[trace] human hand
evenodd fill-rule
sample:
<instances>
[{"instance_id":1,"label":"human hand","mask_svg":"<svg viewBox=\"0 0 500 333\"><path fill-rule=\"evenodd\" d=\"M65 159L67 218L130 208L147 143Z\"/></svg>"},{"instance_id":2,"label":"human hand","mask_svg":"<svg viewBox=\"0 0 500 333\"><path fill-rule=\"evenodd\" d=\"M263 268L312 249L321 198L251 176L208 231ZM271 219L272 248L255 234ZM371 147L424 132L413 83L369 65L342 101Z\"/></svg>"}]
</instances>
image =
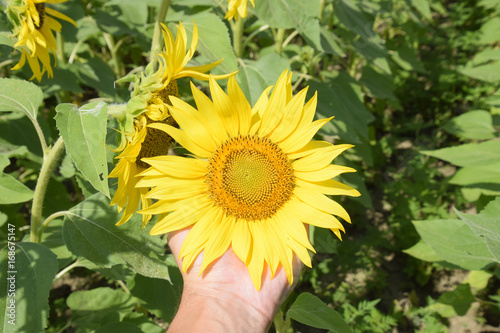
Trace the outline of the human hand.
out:
<instances>
[{"instance_id":1,"label":"human hand","mask_svg":"<svg viewBox=\"0 0 500 333\"><path fill-rule=\"evenodd\" d=\"M293 288L289 283L284 271L280 266L272 280L270 269L264 269L261 290L257 291L250 277L247 267L230 248L227 252L213 263L200 275L200 269L203 259L203 253L200 254L186 273L182 272L184 283L184 288L179 309L169 328L168 333L183 332L266 332L281 304ZM182 268L182 263L179 259L179 254L182 244L190 229L184 229L168 234L169 245L175 257L178 266ZM293 264L294 282L298 281L303 265L295 255Z\"/></svg>"}]
</instances>

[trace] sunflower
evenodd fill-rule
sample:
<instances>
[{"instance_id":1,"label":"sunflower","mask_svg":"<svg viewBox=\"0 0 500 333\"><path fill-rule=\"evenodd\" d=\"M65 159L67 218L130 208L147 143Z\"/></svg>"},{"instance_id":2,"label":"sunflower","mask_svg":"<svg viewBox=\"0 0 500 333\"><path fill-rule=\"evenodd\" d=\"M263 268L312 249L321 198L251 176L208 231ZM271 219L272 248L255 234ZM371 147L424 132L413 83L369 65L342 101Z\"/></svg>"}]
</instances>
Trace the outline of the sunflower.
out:
<instances>
[{"instance_id":1,"label":"sunflower","mask_svg":"<svg viewBox=\"0 0 500 333\"><path fill-rule=\"evenodd\" d=\"M190 77L208 81L209 75L204 73L218 65L222 60L206 65L191 67L186 66L195 53L198 40L198 32L196 24L194 26L192 40L190 47L186 52L187 33L181 22L177 27L177 36L175 40L169 29L164 24L162 32L166 46L158 56L159 69L154 72L152 62L140 76L129 76L126 80L134 82L134 89L124 112L113 115L120 121L121 145L114 150L121 153L116 157L119 161L108 177L113 178L118 178L118 187L110 205L117 205L119 212L125 210L117 225L125 224L132 216L140 204L145 208L151 204L151 200L144 197L147 189L134 187L138 180L137 174L145 170L149 165L140 160L144 157L150 157L167 154L173 139L166 133L147 126L149 124L160 123L177 126L175 122L168 112L167 105L171 105L170 99L172 96L179 97L177 79L185 77ZM145 214L142 219L143 228L152 216ZM219 79L226 78L231 74L215 76Z\"/></svg>"},{"instance_id":2,"label":"sunflower","mask_svg":"<svg viewBox=\"0 0 500 333\"><path fill-rule=\"evenodd\" d=\"M249 1L254 8L255 6L255 0L228 0L228 9L225 18L229 20L234 19L235 21L239 20L240 17L243 18L247 17L248 10L247 6Z\"/></svg>"},{"instance_id":3,"label":"sunflower","mask_svg":"<svg viewBox=\"0 0 500 333\"><path fill-rule=\"evenodd\" d=\"M76 27L75 21L63 14L51 8L46 7L46 3L60 3L68 1L66 0L13 0L7 9L7 13L9 20L14 26L13 33L17 36L18 40L14 47L21 51L21 56L20 61L11 69L16 70L22 68L27 60L33 72L33 77L40 81L46 71L49 78L53 77L53 72L49 52L56 54L57 48L56 40L53 33L55 31L61 31L62 26L54 17L64 20L72 24Z\"/></svg>"},{"instance_id":4,"label":"sunflower","mask_svg":"<svg viewBox=\"0 0 500 333\"><path fill-rule=\"evenodd\" d=\"M289 283L293 282L292 258L295 253L305 265L312 266L308 250L315 251L308 238L306 225L329 228L340 238L344 228L335 215L350 223L350 218L345 209L326 195L339 195L360 196L358 191L331 178L355 169L330 164L335 157L352 146L345 144L334 145L324 141L311 141L316 132L332 118L313 121L317 102L316 94L305 104L307 87L292 97L291 75L284 71L269 97L270 86L260 97L252 109L234 78L230 76L227 95L214 80L210 80L211 100L192 85L192 90L197 110L179 99L172 98L171 114L182 130L168 124L152 124L148 126L164 131L192 153L194 158L177 156L160 156L142 159L152 167L140 174L142 178L136 185L140 188L151 188L145 198L158 200L140 213L159 214L159 221L151 230L152 236L192 227L181 248L182 269L186 271L203 250L203 259L200 273L231 247L247 267L256 289L260 291L262 271L267 263L273 277L280 264L286 273Z\"/></svg>"}]
</instances>

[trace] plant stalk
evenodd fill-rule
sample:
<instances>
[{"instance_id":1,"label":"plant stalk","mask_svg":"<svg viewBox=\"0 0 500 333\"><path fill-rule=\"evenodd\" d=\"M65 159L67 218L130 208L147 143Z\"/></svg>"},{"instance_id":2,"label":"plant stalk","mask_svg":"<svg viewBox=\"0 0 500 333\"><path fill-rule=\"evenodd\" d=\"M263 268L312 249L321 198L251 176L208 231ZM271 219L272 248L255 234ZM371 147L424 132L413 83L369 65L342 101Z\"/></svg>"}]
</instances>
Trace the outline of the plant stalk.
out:
<instances>
[{"instance_id":1,"label":"plant stalk","mask_svg":"<svg viewBox=\"0 0 500 333\"><path fill-rule=\"evenodd\" d=\"M285 29L281 28L280 27L277 31L275 38L275 48L277 53L280 54L282 53L283 47L283 42L285 33Z\"/></svg>"},{"instance_id":2,"label":"plant stalk","mask_svg":"<svg viewBox=\"0 0 500 333\"><path fill-rule=\"evenodd\" d=\"M42 231L42 209L47 187L51 176L57 164L58 160L65 148L63 139L60 136L51 149L50 147L48 154L45 156L35 190L32 207L31 222L30 241L36 243L40 243Z\"/></svg>"},{"instance_id":3,"label":"plant stalk","mask_svg":"<svg viewBox=\"0 0 500 333\"><path fill-rule=\"evenodd\" d=\"M244 20L243 18L240 18L234 22L233 21L231 25L233 32L233 46L236 57L241 58L243 54L244 48L243 50L242 38L243 34Z\"/></svg>"},{"instance_id":4,"label":"plant stalk","mask_svg":"<svg viewBox=\"0 0 500 333\"><path fill-rule=\"evenodd\" d=\"M171 0L162 0L159 8L158 13L156 20L155 25L152 42L150 53L150 62L153 63L153 69L156 69L156 65L157 59L156 55L161 52L162 42L162 32L161 34L162 29L161 22L162 24L165 20Z\"/></svg>"}]
</instances>

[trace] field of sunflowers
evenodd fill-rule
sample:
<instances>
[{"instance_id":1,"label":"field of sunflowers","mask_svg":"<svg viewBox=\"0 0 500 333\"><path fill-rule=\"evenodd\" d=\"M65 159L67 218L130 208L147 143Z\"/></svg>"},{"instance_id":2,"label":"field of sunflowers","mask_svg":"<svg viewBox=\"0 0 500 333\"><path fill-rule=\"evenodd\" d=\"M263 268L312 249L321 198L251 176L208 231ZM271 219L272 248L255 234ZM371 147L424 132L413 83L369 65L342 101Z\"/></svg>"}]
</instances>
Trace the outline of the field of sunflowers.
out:
<instances>
[{"instance_id":1,"label":"field of sunflowers","mask_svg":"<svg viewBox=\"0 0 500 333\"><path fill-rule=\"evenodd\" d=\"M500 0L145 0L0 0L0 310L0 332L154 333L183 331L180 317L206 324L221 323L227 332L395 332L500 332ZM228 310L225 316L185 308L187 293L209 285L212 299ZM249 308L270 318L260 326L261 315L235 320Z\"/></svg>"}]
</instances>

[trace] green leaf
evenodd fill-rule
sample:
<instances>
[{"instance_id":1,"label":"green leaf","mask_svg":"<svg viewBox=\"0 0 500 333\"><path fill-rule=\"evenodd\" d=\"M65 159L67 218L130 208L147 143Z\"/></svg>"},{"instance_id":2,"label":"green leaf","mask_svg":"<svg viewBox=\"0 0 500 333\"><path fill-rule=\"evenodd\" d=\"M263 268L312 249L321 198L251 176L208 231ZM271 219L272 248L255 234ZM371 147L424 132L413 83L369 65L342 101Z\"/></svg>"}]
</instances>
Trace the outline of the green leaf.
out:
<instances>
[{"instance_id":1,"label":"green leaf","mask_svg":"<svg viewBox=\"0 0 500 333\"><path fill-rule=\"evenodd\" d=\"M402 69L409 71L416 70L414 71L425 72L425 68L423 64L418 57L416 51L405 44L400 46L394 51L390 51L391 59L399 65Z\"/></svg>"},{"instance_id":2,"label":"green leaf","mask_svg":"<svg viewBox=\"0 0 500 333\"><path fill-rule=\"evenodd\" d=\"M66 301L68 307L75 311L109 312L125 310L131 309L135 303L132 296L120 289L112 289L108 287L100 287L91 290L77 291L74 292L69 295Z\"/></svg>"},{"instance_id":3,"label":"green leaf","mask_svg":"<svg viewBox=\"0 0 500 333\"><path fill-rule=\"evenodd\" d=\"M436 252L431 246L422 240L420 240L420 241L411 247L405 250L402 251L416 258L424 261L433 262L438 262L443 260Z\"/></svg>"},{"instance_id":4,"label":"green leaf","mask_svg":"<svg viewBox=\"0 0 500 333\"><path fill-rule=\"evenodd\" d=\"M135 275L134 280L127 284L132 295L136 297L145 308L156 316L161 318L167 322L171 322L177 310L180 297L180 293L182 289L182 276L178 268L176 266L171 268L170 275L172 283L163 279L160 279L145 277L139 274Z\"/></svg>"},{"instance_id":5,"label":"green leaf","mask_svg":"<svg viewBox=\"0 0 500 333\"><path fill-rule=\"evenodd\" d=\"M480 270L490 264L495 260L482 239L474 234L470 228L461 220L447 219L449 220L435 220L413 221L414 226L424 242L428 244L435 250L436 254L445 260L464 269L475 270Z\"/></svg>"},{"instance_id":6,"label":"green leaf","mask_svg":"<svg viewBox=\"0 0 500 333\"><path fill-rule=\"evenodd\" d=\"M43 96L41 89L31 82L21 80L5 78L0 78L0 85L1 89L0 96L0 111L22 111L33 123L37 123L37 112L42 102Z\"/></svg>"},{"instance_id":7,"label":"green leaf","mask_svg":"<svg viewBox=\"0 0 500 333\"><path fill-rule=\"evenodd\" d=\"M48 248L57 256L58 264L59 269L62 269L68 265L76 259L73 255L67 248L62 237L63 219L56 219L51 221L48 227L44 231L41 238L41 244Z\"/></svg>"},{"instance_id":8,"label":"green leaf","mask_svg":"<svg viewBox=\"0 0 500 333\"><path fill-rule=\"evenodd\" d=\"M143 333L143 331L135 325L131 323L125 322L112 322L103 326L96 330L95 329L95 333Z\"/></svg>"},{"instance_id":9,"label":"green leaf","mask_svg":"<svg viewBox=\"0 0 500 333\"><path fill-rule=\"evenodd\" d=\"M458 170L453 176L450 180L450 184L463 185L468 185L490 183L500 184L500 163L490 164L483 166L464 167Z\"/></svg>"},{"instance_id":10,"label":"green leaf","mask_svg":"<svg viewBox=\"0 0 500 333\"><path fill-rule=\"evenodd\" d=\"M367 88L371 95L378 98L385 99L398 100L398 99L393 92L395 88L393 78L389 75L382 73L371 65L363 66L362 72L362 76L360 82Z\"/></svg>"},{"instance_id":11,"label":"green leaf","mask_svg":"<svg viewBox=\"0 0 500 333\"><path fill-rule=\"evenodd\" d=\"M276 81L283 71L288 68L288 62L286 59L275 53L270 53L260 58L256 61L250 60L244 60L240 65L238 75L236 76L239 84L242 90L252 106L255 104L262 93L266 88L276 83Z\"/></svg>"},{"instance_id":12,"label":"green leaf","mask_svg":"<svg viewBox=\"0 0 500 333\"><path fill-rule=\"evenodd\" d=\"M107 113L107 108L105 102L95 102L82 106L79 110L74 104L59 104L56 108L57 114L55 118L59 130L64 140L67 152L72 158L76 166L95 188L109 197L109 191L107 178L108 172L106 157L106 148L105 144Z\"/></svg>"},{"instance_id":13,"label":"green leaf","mask_svg":"<svg viewBox=\"0 0 500 333\"><path fill-rule=\"evenodd\" d=\"M467 312L473 302L475 302L475 299L471 292L469 284L459 284L453 291L449 291L444 293L439 297L438 302L430 306L429 305L429 309L436 311L442 316L448 318L458 316L464 316Z\"/></svg>"},{"instance_id":14,"label":"green leaf","mask_svg":"<svg viewBox=\"0 0 500 333\"><path fill-rule=\"evenodd\" d=\"M10 32L0 32L0 45L6 45L12 47L14 47L14 45L16 42L15 38L12 37Z\"/></svg>"},{"instance_id":15,"label":"green leaf","mask_svg":"<svg viewBox=\"0 0 500 333\"><path fill-rule=\"evenodd\" d=\"M32 190L27 187L16 179L10 175L1 173L0 176L0 204L8 204L19 203L28 201L32 199L34 194Z\"/></svg>"},{"instance_id":16,"label":"green leaf","mask_svg":"<svg viewBox=\"0 0 500 333\"><path fill-rule=\"evenodd\" d=\"M493 124L492 116L490 112L483 110L473 110L456 117L445 124L442 128L449 133L453 134L463 139L475 139L480 140L495 138L495 131Z\"/></svg>"},{"instance_id":17,"label":"green leaf","mask_svg":"<svg viewBox=\"0 0 500 333\"><path fill-rule=\"evenodd\" d=\"M494 83L500 81L500 61L496 61L488 64L472 67L463 67L458 69L458 72L469 77L479 80L487 82Z\"/></svg>"},{"instance_id":18,"label":"green leaf","mask_svg":"<svg viewBox=\"0 0 500 333\"><path fill-rule=\"evenodd\" d=\"M303 21L308 17L317 17L320 10L320 0L314 0L306 1L298 0L255 0L255 13L259 18L271 27L287 29L292 28L298 28Z\"/></svg>"},{"instance_id":19,"label":"green leaf","mask_svg":"<svg viewBox=\"0 0 500 333\"><path fill-rule=\"evenodd\" d=\"M0 269L2 273L2 278L0 284L0 308L4 311L0 316L0 327L3 332L41 332L47 325L47 320L49 313L48 297L58 266L56 256L47 248L40 244L25 242L12 243L0 250Z\"/></svg>"},{"instance_id":20,"label":"green leaf","mask_svg":"<svg viewBox=\"0 0 500 333\"><path fill-rule=\"evenodd\" d=\"M332 332L352 332L339 313L325 304L317 297L309 293L302 293L297 298L288 311L287 316L301 323L317 328L326 329Z\"/></svg>"},{"instance_id":21,"label":"green leaf","mask_svg":"<svg viewBox=\"0 0 500 333\"><path fill-rule=\"evenodd\" d=\"M471 287L471 288L475 295L477 292L486 288L491 277L495 276L494 275L493 273L486 271L470 271L467 277L462 283L468 283Z\"/></svg>"},{"instance_id":22,"label":"green leaf","mask_svg":"<svg viewBox=\"0 0 500 333\"><path fill-rule=\"evenodd\" d=\"M153 333L164 333L165 329L159 326L153 322L154 318L149 318L145 315L136 312L132 312L127 314L123 319L122 322L130 323L134 325L142 330L142 332Z\"/></svg>"},{"instance_id":23,"label":"green leaf","mask_svg":"<svg viewBox=\"0 0 500 333\"><path fill-rule=\"evenodd\" d=\"M88 59L85 63L79 64L72 64L72 70L75 70L78 77L82 83L96 89L100 95L113 96L115 95L114 80L115 82L115 75L111 67L105 62L98 57Z\"/></svg>"},{"instance_id":24,"label":"green leaf","mask_svg":"<svg viewBox=\"0 0 500 333\"><path fill-rule=\"evenodd\" d=\"M320 129L331 135L338 135L343 139L355 143L360 143L368 139L368 125L374 118L364 105L360 88L356 81L343 71L337 77L329 79L326 83L315 80L308 81L309 87L309 96L317 90L318 96L318 104L316 114L318 118L327 118L335 115L335 118Z\"/></svg>"},{"instance_id":25,"label":"green leaf","mask_svg":"<svg viewBox=\"0 0 500 333\"><path fill-rule=\"evenodd\" d=\"M193 34L193 21L196 22L199 34L197 49L201 54L196 60L201 63L205 64L225 59L210 72L214 74L227 74L237 70L237 61L231 43L227 27L217 15L210 13L204 12L199 14L194 15L187 20L182 22L187 32L189 37Z\"/></svg>"},{"instance_id":26,"label":"green leaf","mask_svg":"<svg viewBox=\"0 0 500 333\"><path fill-rule=\"evenodd\" d=\"M479 30L480 34L481 32L478 42L479 43L483 45L490 44L492 44L500 40L500 35L499 37L498 31L500 31L500 18L497 16L489 19L483 24Z\"/></svg>"},{"instance_id":27,"label":"green leaf","mask_svg":"<svg viewBox=\"0 0 500 333\"><path fill-rule=\"evenodd\" d=\"M169 280L168 268L163 256L164 252L163 243L159 237L149 235L151 223L141 230L142 223L140 214L135 214L126 224L119 226L114 225L119 219L116 207L109 207L110 200L99 193L88 198L68 211L67 217L64 218L63 238L69 250L75 255L84 257L102 267L111 267L117 264L125 264L134 272L150 277Z\"/></svg>"},{"instance_id":28,"label":"green leaf","mask_svg":"<svg viewBox=\"0 0 500 333\"><path fill-rule=\"evenodd\" d=\"M432 151L421 151L421 153L444 160L458 166L483 166L500 162L500 141L493 140L480 143L464 144L459 146L440 149Z\"/></svg>"},{"instance_id":29,"label":"green leaf","mask_svg":"<svg viewBox=\"0 0 500 333\"><path fill-rule=\"evenodd\" d=\"M429 1L430 0L411 0L412 5L423 17L429 21L432 21L431 12Z\"/></svg>"},{"instance_id":30,"label":"green leaf","mask_svg":"<svg viewBox=\"0 0 500 333\"><path fill-rule=\"evenodd\" d=\"M387 52L380 38L373 30L373 22L362 12L354 1L350 0L333 0L334 12L341 23L354 33L360 36L360 39L354 41L355 48L366 57L373 59L373 58L384 57Z\"/></svg>"},{"instance_id":31,"label":"green leaf","mask_svg":"<svg viewBox=\"0 0 500 333\"><path fill-rule=\"evenodd\" d=\"M499 263L500 261L500 197L498 197L492 201L477 215L467 214L456 211L458 215L472 230L477 236L483 239L492 255L493 255Z\"/></svg>"},{"instance_id":32,"label":"green leaf","mask_svg":"<svg viewBox=\"0 0 500 333\"><path fill-rule=\"evenodd\" d=\"M339 43L339 39L332 31L325 27L320 27L320 33L321 47L324 51L325 53L330 54L336 54L341 57L345 57L345 53L344 50L340 47Z\"/></svg>"},{"instance_id":33,"label":"green leaf","mask_svg":"<svg viewBox=\"0 0 500 333\"><path fill-rule=\"evenodd\" d=\"M130 295L120 289L112 289L108 287L101 287L90 290L80 291L75 291L68 296L66 303L71 310L71 319L73 324L79 328L93 331L98 329L106 324L110 322L118 322L120 317L131 312L135 304L134 298Z\"/></svg>"}]
</instances>

